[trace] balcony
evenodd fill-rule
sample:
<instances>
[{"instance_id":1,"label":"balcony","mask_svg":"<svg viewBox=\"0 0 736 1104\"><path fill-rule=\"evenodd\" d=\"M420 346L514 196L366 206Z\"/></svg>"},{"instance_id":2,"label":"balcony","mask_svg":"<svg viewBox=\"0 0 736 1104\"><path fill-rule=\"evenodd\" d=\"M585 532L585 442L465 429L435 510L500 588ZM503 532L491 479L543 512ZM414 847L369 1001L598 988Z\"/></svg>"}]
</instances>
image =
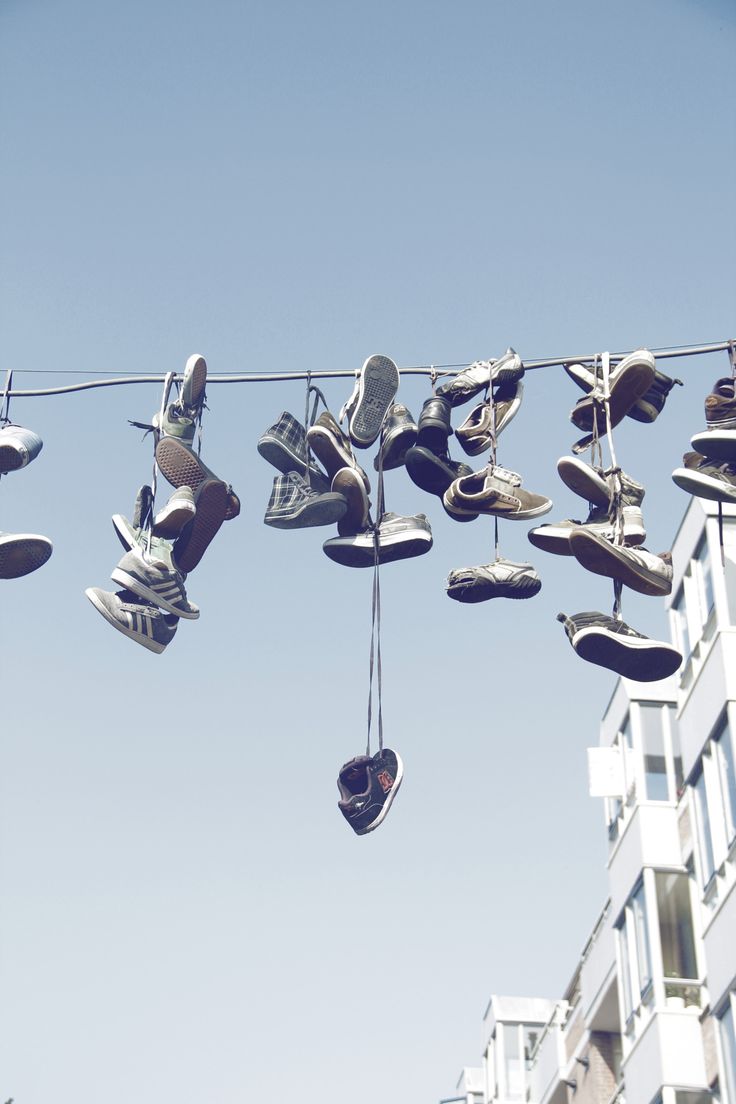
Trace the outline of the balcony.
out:
<instances>
[{"instance_id":1,"label":"balcony","mask_svg":"<svg viewBox=\"0 0 736 1104\"><path fill-rule=\"evenodd\" d=\"M588 942L583 950L580 973L581 1011L588 1031L619 1032L619 1013L615 945L612 921L611 903L609 899L600 915Z\"/></svg>"},{"instance_id":2,"label":"balcony","mask_svg":"<svg viewBox=\"0 0 736 1104\"><path fill-rule=\"evenodd\" d=\"M736 883L732 882L730 888L709 920L703 937L706 963L708 987L711 1005L716 1007L732 983L734 967L734 932L736 932Z\"/></svg>"},{"instance_id":3,"label":"balcony","mask_svg":"<svg viewBox=\"0 0 736 1104\"><path fill-rule=\"evenodd\" d=\"M556 1006L549 1020L543 1029L532 1056L532 1067L530 1073L530 1086L529 1099L538 1104L567 1104L567 1087L561 1079L564 1067L567 1061L564 1043L564 1028L568 1013L567 1001L559 1001Z\"/></svg>"},{"instance_id":4,"label":"balcony","mask_svg":"<svg viewBox=\"0 0 736 1104\"><path fill-rule=\"evenodd\" d=\"M683 1089L700 1091L708 1089L702 1035L697 1008L684 1006L684 998L672 997L672 1001L682 1000L683 1007L658 1012L651 1017L624 1060L623 1070L626 1089L626 1104L649 1104L659 1093L662 1085L677 1085Z\"/></svg>"},{"instance_id":5,"label":"balcony","mask_svg":"<svg viewBox=\"0 0 736 1104\"><path fill-rule=\"evenodd\" d=\"M611 898L611 915L615 918L619 913L644 867L675 868L681 867L682 860L676 809L674 805L663 801L637 804L630 818L626 823L621 836L614 847L608 861Z\"/></svg>"}]
</instances>

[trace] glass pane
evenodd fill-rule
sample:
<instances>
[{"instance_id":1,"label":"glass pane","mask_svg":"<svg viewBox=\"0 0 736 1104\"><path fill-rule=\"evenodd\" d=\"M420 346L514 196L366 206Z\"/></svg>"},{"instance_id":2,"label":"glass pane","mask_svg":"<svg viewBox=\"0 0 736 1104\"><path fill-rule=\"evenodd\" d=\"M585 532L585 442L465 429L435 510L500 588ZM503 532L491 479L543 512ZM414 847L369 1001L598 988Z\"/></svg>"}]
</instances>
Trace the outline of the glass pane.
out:
<instances>
[{"instance_id":1,"label":"glass pane","mask_svg":"<svg viewBox=\"0 0 736 1104\"><path fill-rule=\"evenodd\" d=\"M722 789L726 832L727 841L730 843L736 834L736 776L733 735L726 718L716 739L716 750Z\"/></svg>"},{"instance_id":2,"label":"glass pane","mask_svg":"<svg viewBox=\"0 0 736 1104\"><path fill-rule=\"evenodd\" d=\"M635 933L638 965L638 977L640 994L644 993L651 980L651 972L649 944L646 922L646 916L644 890L643 884L632 897L632 915Z\"/></svg>"},{"instance_id":3,"label":"glass pane","mask_svg":"<svg viewBox=\"0 0 736 1104\"><path fill-rule=\"evenodd\" d=\"M641 703L640 708L641 728L644 763L646 799L651 800L669 800L669 793L665 752L662 707L658 704Z\"/></svg>"},{"instance_id":4,"label":"glass pane","mask_svg":"<svg viewBox=\"0 0 736 1104\"><path fill-rule=\"evenodd\" d=\"M705 786L704 775L702 769L694 786L694 794L697 818L697 833L701 870L702 882L704 887L710 879L715 869L712 841Z\"/></svg>"},{"instance_id":5,"label":"glass pane","mask_svg":"<svg viewBox=\"0 0 736 1104\"><path fill-rule=\"evenodd\" d=\"M631 974L627 930L625 920L619 931L624 1005L624 1018L627 1022L633 1011L630 975Z\"/></svg>"},{"instance_id":6,"label":"glass pane","mask_svg":"<svg viewBox=\"0 0 736 1104\"><path fill-rule=\"evenodd\" d=\"M675 782L678 794L682 792L684 780L683 774L680 735L679 728L676 717L676 708L669 704L666 708L670 731L674 765Z\"/></svg>"},{"instance_id":7,"label":"glass pane","mask_svg":"<svg viewBox=\"0 0 736 1104\"><path fill-rule=\"evenodd\" d=\"M665 978L697 978L697 971L688 879L687 875L656 872L655 876L660 936L664 974Z\"/></svg>"},{"instance_id":8,"label":"glass pane","mask_svg":"<svg viewBox=\"0 0 736 1104\"><path fill-rule=\"evenodd\" d=\"M685 601L684 588L681 587L673 604L672 609L675 627L675 641L685 660L690 655L691 649L688 630Z\"/></svg>"},{"instance_id":9,"label":"glass pane","mask_svg":"<svg viewBox=\"0 0 736 1104\"><path fill-rule=\"evenodd\" d=\"M714 604L714 597L712 571L706 542L704 538L697 549L696 556L700 569L702 610L701 608L702 621L705 622Z\"/></svg>"},{"instance_id":10,"label":"glass pane","mask_svg":"<svg viewBox=\"0 0 736 1104\"><path fill-rule=\"evenodd\" d=\"M506 1096L510 1099L521 1099L524 1094L524 1077L522 1065L519 1031L519 1025L504 1025L504 1042L506 1081Z\"/></svg>"},{"instance_id":11,"label":"glass pane","mask_svg":"<svg viewBox=\"0 0 736 1104\"><path fill-rule=\"evenodd\" d=\"M523 1027L524 1045L524 1055L525 1065L527 1069L531 1069L531 1058L538 1041L541 1029L537 1027Z\"/></svg>"},{"instance_id":12,"label":"glass pane","mask_svg":"<svg viewBox=\"0 0 736 1104\"><path fill-rule=\"evenodd\" d=\"M727 1095L728 1104L736 1104L736 1037L734 1033L734 1024L733 1009L730 1003L720 1020L721 1039Z\"/></svg>"}]
</instances>

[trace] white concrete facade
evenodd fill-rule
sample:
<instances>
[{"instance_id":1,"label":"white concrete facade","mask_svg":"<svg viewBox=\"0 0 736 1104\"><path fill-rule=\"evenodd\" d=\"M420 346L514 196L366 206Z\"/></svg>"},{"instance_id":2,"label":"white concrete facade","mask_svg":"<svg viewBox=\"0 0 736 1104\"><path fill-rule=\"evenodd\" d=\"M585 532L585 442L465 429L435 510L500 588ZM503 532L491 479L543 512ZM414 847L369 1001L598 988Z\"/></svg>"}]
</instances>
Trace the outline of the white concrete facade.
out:
<instances>
[{"instance_id":1,"label":"white concrete facade","mask_svg":"<svg viewBox=\"0 0 736 1104\"><path fill-rule=\"evenodd\" d=\"M719 524L717 504L691 499L673 545L673 590L668 602L672 639L685 658L679 674L656 684L618 680L600 727L600 750L592 757L609 837L609 897L593 926L564 996L556 1001L492 997L483 1021L482 1068L464 1071L458 1084L468 1104L704 1104L736 1104L736 506L724 506Z\"/></svg>"}]
</instances>

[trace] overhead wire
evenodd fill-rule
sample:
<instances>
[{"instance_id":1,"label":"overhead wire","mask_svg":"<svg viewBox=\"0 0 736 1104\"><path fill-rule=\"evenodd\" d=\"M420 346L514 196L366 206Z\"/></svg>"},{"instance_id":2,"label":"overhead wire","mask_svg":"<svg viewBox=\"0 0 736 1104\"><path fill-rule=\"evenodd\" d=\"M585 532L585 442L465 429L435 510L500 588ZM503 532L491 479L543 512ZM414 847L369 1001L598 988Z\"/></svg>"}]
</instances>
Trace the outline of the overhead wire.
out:
<instances>
[{"instance_id":1,"label":"overhead wire","mask_svg":"<svg viewBox=\"0 0 736 1104\"><path fill-rule=\"evenodd\" d=\"M162 384L166 378L166 373L150 375L132 373L126 376L113 376L48 388L28 389L12 389L7 396L21 398L59 395L94 389L135 384ZM206 384L283 382L338 378L355 378L355 370L332 370L326 369L268 373L251 372L243 373L224 373L208 375ZM732 339L697 345L682 345L649 350L659 359L706 355L729 350L735 344ZM458 362L453 364L409 366L398 369L400 376L442 376L456 374L468 367L469 362ZM570 355L523 361L526 371L577 363L592 364L600 353L580 355ZM15 369L14 373L18 375L23 373L47 375L58 374L92 374L105 376L104 372L90 373L72 369ZM633 350L608 354L612 363L620 361Z\"/></svg>"}]
</instances>

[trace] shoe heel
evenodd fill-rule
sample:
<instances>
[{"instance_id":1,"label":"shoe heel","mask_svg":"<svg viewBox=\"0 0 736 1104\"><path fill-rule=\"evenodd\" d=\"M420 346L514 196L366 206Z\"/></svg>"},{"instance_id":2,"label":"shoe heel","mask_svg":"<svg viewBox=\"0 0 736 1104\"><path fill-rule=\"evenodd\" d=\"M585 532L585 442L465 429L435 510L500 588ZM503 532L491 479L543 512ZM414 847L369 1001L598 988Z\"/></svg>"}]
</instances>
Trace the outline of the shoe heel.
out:
<instances>
[{"instance_id":1,"label":"shoe heel","mask_svg":"<svg viewBox=\"0 0 736 1104\"><path fill-rule=\"evenodd\" d=\"M629 546L637 546L643 544L646 539L646 531L644 527L642 511L639 507L633 506L624 506L622 511L623 515L623 527L624 543Z\"/></svg>"}]
</instances>

